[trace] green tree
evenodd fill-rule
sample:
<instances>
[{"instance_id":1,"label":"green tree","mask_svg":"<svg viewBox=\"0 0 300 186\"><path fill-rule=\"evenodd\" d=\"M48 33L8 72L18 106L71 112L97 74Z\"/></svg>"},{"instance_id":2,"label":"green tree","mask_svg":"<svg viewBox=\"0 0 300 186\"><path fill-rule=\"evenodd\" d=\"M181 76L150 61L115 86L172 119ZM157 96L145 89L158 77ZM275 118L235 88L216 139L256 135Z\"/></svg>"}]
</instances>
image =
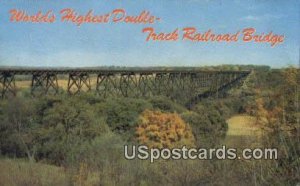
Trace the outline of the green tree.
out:
<instances>
[{"instance_id":1,"label":"green tree","mask_svg":"<svg viewBox=\"0 0 300 186\"><path fill-rule=\"evenodd\" d=\"M83 101L80 101L77 97L73 97L60 102L56 103L50 108L45 111L44 116L42 122L42 128L39 130L37 138L39 140L40 146L39 152L41 157L47 157L55 163L60 164L66 162L66 157L70 156L69 152L72 152L72 148L80 145L86 141L90 141L96 137L108 131L108 128L103 118L97 116L92 107L88 104Z\"/></svg>"},{"instance_id":2,"label":"green tree","mask_svg":"<svg viewBox=\"0 0 300 186\"><path fill-rule=\"evenodd\" d=\"M115 99L108 99L104 102L97 105L97 112L101 115L105 116L106 120L106 122L112 131L123 135L128 137L128 135L132 134L134 134L130 132L134 132L134 128L137 124L139 115L146 109L148 108L152 108L152 105L146 101L141 99L125 98L119 98Z\"/></svg>"},{"instance_id":3,"label":"green tree","mask_svg":"<svg viewBox=\"0 0 300 186\"><path fill-rule=\"evenodd\" d=\"M35 159L37 145L36 142L35 135L37 127L38 127L36 119L36 110L34 106L34 101L30 100L25 100L21 98L15 98L2 102L1 109L0 132L1 133L0 138L0 146L2 153L7 154L13 154L16 156L23 156L25 153L30 161L34 161Z\"/></svg>"}]
</instances>

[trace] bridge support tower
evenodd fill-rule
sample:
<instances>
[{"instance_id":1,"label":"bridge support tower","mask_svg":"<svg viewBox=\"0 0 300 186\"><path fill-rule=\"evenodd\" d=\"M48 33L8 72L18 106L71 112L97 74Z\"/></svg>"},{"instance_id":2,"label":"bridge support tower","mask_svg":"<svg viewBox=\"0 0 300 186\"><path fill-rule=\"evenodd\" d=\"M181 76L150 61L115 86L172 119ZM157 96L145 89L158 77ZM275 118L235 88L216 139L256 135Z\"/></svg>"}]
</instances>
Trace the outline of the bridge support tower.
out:
<instances>
[{"instance_id":1,"label":"bridge support tower","mask_svg":"<svg viewBox=\"0 0 300 186\"><path fill-rule=\"evenodd\" d=\"M12 73L6 72L8 73L1 73L0 76L0 85L1 97L2 99L6 96L10 94L14 96L16 96L16 92L15 79L15 75Z\"/></svg>"},{"instance_id":2,"label":"bridge support tower","mask_svg":"<svg viewBox=\"0 0 300 186\"><path fill-rule=\"evenodd\" d=\"M90 78L88 73L70 73L69 75L67 91L68 91L68 93L72 95L77 94L84 90L85 88L88 91L92 90L91 89L91 85Z\"/></svg>"},{"instance_id":3,"label":"bridge support tower","mask_svg":"<svg viewBox=\"0 0 300 186\"><path fill-rule=\"evenodd\" d=\"M36 96L44 94L48 94L52 93L53 94L57 94L59 89L58 85L57 76L55 73L50 73L46 72L44 73L35 73L32 75L31 90L31 94L34 96Z\"/></svg>"}]
</instances>

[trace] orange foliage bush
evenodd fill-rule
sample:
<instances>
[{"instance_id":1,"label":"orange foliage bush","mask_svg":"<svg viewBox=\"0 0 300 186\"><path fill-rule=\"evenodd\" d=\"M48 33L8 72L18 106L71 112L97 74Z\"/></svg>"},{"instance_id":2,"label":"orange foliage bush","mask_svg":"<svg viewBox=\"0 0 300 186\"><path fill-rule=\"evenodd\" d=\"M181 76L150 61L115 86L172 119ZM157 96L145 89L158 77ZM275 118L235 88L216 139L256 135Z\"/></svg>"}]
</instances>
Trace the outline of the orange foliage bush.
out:
<instances>
[{"instance_id":1,"label":"orange foliage bush","mask_svg":"<svg viewBox=\"0 0 300 186\"><path fill-rule=\"evenodd\" d=\"M190 146L194 146L195 140L194 135L193 137L192 131L189 125L185 123L177 113L163 113L159 111L155 111L145 110L140 116L140 120L139 124L136 128L136 132L138 143L146 145L150 148L159 148L168 147L166 148L182 147L183 145Z\"/></svg>"}]
</instances>

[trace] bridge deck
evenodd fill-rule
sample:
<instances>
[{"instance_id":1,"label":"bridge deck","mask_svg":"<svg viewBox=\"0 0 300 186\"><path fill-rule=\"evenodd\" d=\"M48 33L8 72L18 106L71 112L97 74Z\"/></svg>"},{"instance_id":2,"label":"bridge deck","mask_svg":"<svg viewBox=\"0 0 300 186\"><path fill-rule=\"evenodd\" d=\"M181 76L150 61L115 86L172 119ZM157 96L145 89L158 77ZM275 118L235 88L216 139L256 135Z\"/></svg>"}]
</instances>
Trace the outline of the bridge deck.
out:
<instances>
[{"instance_id":1,"label":"bridge deck","mask_svg":"<svg viewBox=\"0 0 300 186\"><path fill-rule=\"evenodd\" d=\"M61 74L80 73L99 74L103 73L104 74L110 73L115 74L126 74L130 73L137 74L149 74L170 73L195 73L214 74L220 73L225 74L242 74L251 72L249 71L227 71L205 70L199 70L195 69L191 70L187 69L179 70L169 70L171 69L163 70L139 69L129 69L121 70L113 69L91 68L0 68L0 73L9 73L23 75L30 75L36 73L48 73Z\"/></svg>"}]
</instances>

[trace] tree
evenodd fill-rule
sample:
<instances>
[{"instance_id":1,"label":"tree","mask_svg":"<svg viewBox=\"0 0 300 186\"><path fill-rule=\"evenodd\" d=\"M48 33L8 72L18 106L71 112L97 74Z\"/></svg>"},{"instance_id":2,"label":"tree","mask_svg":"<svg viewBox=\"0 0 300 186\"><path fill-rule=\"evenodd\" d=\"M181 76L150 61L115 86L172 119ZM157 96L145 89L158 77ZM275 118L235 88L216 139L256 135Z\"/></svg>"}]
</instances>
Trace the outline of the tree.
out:
<instances>
[{"instance_id":1,"label":"tree","mask_svg":"<svg viewBox=\"0 0 300 186\"><path fill-rule=\"evenodd\" d=\"M80 100L75 97L73 97L56 103L51 107L45 110L44 116L42 122L42 127L39 131L37 137L40 144L39 152L41 157L45 157L58 164L66 163L66 159L70 156L75 156L71 153L73 149L87 141L92 141L96 137L108 131L108 127L105 122L104 119L96 115L93 108L88 104Z\"/></svg>"},{"instance_id":2,"label":"tree","mask_svg":"<svg viewBox=\"0 0 300 186\"><path fill-rule=\"evenodd\" d=\"M105 116L106 122L112 131L116 133L121 134L126 138L130 137L133 133L136 126L138 122L138 118L140 114L141 113L146 109L152 108L152 105L144 100L140 99L126 98L118 98L116 99L108 99L104 102L97 105L97 112L101 115Z\"/></svg>"},{"instance_id":3,"label":"tree","mask_svg":"<svg viewBox=\"0 0 300 186\"><path fill-rule=\"evenodd\" d=\"M185 123L177 113L163 113L160 111L155 111L145 110L140 116L140 120L139 124L136 128L136 133L138 142L146 145L152 148L161 148L166 147L170 148L175 147L179 147L185 145L190 146L194 146L195 140L191 129L189 125Z\"/></svg>"},{"instance_id":4,"label":"tree","mask_svg":"<svg viewBox=\"0 0 300 186\"><path fill-rule=\"evenodd\" d=\"M296 124L298 125L294 125L300 132L299 115L299 101L300 93L299 89L300 79L300 71L299 69L290 67L290 68L285 69L282 73L282 77L283 75L284 82L282 86L283 105L283 109L284 121L288 124Z\"/></svg>"},{"instance_id":5,"label":"tree","mask_svg":"<svg viewBox=\"0 0 300 186\"><path fill-rule=\"evenodd\" d=\"M6 101L2 106L2 117L0 121L1 143L1 151L5 154L9 154L13 153L17 156L21 156L25 153L30 161L34 161L35 159L37 145L36 140L34 136L36 131L37 125L36 114L36 110L34 106L34 101L33 104L30 100L26 100L18 98L14 98Z\"/></svg>"}]
</instances>

